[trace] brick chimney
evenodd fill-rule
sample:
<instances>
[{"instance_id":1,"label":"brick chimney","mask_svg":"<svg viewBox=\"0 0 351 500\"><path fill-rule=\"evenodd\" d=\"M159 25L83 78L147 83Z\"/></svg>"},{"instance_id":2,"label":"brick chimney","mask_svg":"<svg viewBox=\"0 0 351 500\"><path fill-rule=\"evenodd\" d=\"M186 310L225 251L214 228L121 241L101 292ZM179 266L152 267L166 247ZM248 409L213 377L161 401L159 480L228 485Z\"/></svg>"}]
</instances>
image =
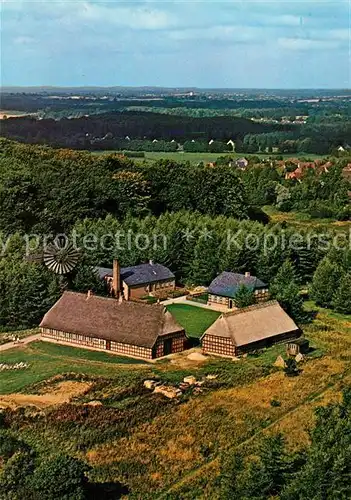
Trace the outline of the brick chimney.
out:
<instances>
[{"instance_id":1,"label":"brick chimney","mask_svg":"<svg viewBox=\"0 0 351 500\"><path fill-rule=\"evenodd\" d=\"M93 295L93 294L92 290L88 290L87 295L87 300L91 298Z\"/></svg>"},{"instance_id":2,"label":"brick chimney","mask_svg":"<svg viewBox=\"0 0 351 500\"><path fill-rule=\"evenodd\" d=\"M118 299L121 293L120 272L120 267L118 259L114 259L113 262L113 269L112 290L112 295L116 298Z\"/></svg>"},{"instance_id":3,"label":"brick chimney","mask_svg":"<svg viewBox=\"0 0 351 500\"><path fill-rule=\"evenodd\" d=\"M245 278L249 278L250 276L250 272L245 272Z\"/></svg>"},{"instance_id":4,"label":"brick chimney","mask_svg":"<svg viewBox=\"0 0 351 500\"><path fill-rule=\"evenodd\" d=\"M152 259L150 259L149 262L150 265L153 265L154 263Z\"/></svg>"}]
</instances>

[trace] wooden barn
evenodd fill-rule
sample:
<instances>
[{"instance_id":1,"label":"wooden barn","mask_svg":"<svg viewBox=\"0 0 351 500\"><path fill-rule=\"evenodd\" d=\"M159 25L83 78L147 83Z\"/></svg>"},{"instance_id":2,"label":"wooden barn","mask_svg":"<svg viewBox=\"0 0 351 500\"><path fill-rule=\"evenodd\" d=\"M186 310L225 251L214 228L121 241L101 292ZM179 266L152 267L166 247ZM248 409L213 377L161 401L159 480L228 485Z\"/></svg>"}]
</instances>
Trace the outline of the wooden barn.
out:
<instances>
[{"instance_id":1,"label":"wooden barn","mask_svg":"<svg viewBox=\"0 0 351 500\"><path fill-rule=\"evenodd\" d=\"M187 340L184 329L178 324L170 312L162 305L151 305L137 302L119 301L112 298L99 297L91 294L84 294L66 291L62 296L46 314L40 324L41 334L43 338L53 339L78 346L105 350L124 355L148 359L161 357L169 354L183 351L186 347Z\"/></svg>"},{"instance_id":2,"label":"wooden barn","mask_svg":"<svg viewBox=\"0 0 351 500\"><path fill-rule=\"evenodd\" d=\"M202 337L202 346L204 352L214 354L233 357L258 349L278 343L285 342L300 337L302 332L294 322L282 308L276 300L263 303L223 314L208 328Z\"/></svg>"},{"instance_id":3,"label":"wooden barn","mask_svg":"<svg viewBox=\"0 0 351 500\"><path fill-rule=\"evenodd\" d=\"M137 300L146 295L152 294L156 296L160 293L175 290L175 276L168 268L151 260L147 263L128 267L121 268L119 264L118 260L113 260L113 269L108 268L98 267L96 270L100 278L105 280L108 286L111 295L117 298L121 296L126 300Z\"/></svg>"},{"instance_id":4,"label":"wooden barn","mask_svg":"<svg viewBox=\"0 0 351 500\"><path fill-rule=\"evenodd\" d=\"M236 294L242 285L254 291L255 297L257 302L261 302L267 300L269 297L269 293L268 286L263 281L247 272L244 274L235 273L224 271L212 281L208 289L208 304L219 304L224 306L229 309L235 307L234 299Z\"/></svg>"}]
</instances>

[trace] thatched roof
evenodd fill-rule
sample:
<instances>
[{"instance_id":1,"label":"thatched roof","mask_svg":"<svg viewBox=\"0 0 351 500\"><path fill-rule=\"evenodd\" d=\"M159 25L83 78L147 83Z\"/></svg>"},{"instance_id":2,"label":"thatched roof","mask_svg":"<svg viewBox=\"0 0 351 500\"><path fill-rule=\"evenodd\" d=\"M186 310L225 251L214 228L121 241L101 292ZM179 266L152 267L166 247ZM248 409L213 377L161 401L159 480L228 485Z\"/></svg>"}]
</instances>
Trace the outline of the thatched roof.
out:
<instances>
[{"instance_id":1,"label":"thatched roof","mask_svg":"<svg viewBox=\"0 0 351 500\"><path fill-rule=\"evenodd\" d=\"M39 327L52 329L69 333L79 334L144 347L153 347L159 335L165 335L171 333L184 330L175 320L171 313L167 311L164 306L156 304L152 305L126 301L121 302L117 300L93 295L89 297L85 294L66 291L56 303L46 314Z\"/></svg>"},{"instance_id":2,"label":"thatched roof","mask_svg":"<svg viewBox=\"0 0 351 500\"><path fill-rule=\"evenodd\" d=\"M251 306L228 313L223 314L208 328L204 334L214 336L231 338L235 346L241 346L267 339L283 334L293 332L299 332L299 328L289 316L282 308L277 301L271 301L260 304Z\"/></svg>"}]
</instances>

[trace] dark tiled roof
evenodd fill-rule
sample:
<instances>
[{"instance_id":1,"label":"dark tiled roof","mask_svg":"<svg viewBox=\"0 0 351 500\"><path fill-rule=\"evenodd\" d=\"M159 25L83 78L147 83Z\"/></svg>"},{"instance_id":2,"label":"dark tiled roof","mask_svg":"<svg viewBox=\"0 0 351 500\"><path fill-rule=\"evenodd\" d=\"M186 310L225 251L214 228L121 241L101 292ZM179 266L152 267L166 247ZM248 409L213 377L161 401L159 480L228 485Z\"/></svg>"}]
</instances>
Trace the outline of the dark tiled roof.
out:
<instances>
[{"instance_id":1,"label":"dark tiled roof","mask_svg":"<svg viewBox=\"0 0 351 500\"><path fill-rule=\"evenodd\" d=\"M212 281L208 289L209 293L226 297L234 297L241 285L244 285L253 290L265 288L268 286L262 281L254 276L247 277L241 274L224 271Z\"/></svg>"},{"instance_id":2,"label":"dark tiled roof","mask_svg":"<svg viewBox=\"0 0 351 500\"><path fill-rule=\"evenodd\" d=\"M158 336L183 331L182 327L177 323L172 315L164 306L156 304L152 305L127 301L119 302L117 300L93 295L89 297L85 294L70 292L66 292L46 314L39 327L53 329L69 333L79 334L143 347L153 347Z\"/></svg>"},{"instance_id":3,"label":"dark tiled roof","mask_svg":"<svg viewBox=\"0 0 351 500\"><path fill-rule=\"evenodd\" d=\"M96 271L100 279L104 279L107 276L112 276L113 272L113 270L109 268L101 267L96 267Z\"/></svg>"},{"instance_id":4,"label":"dark tiled roof","mask_svg":"<svg viewBox=\"0 0 351 500\"><path fill-rule=\"evenodd\" d=\"M235 346L242 346L288 333L295 333L297 337L302 333L296 324L282 308L277 301L270 301L265 303L252 306L221 315L209 328L204 334L202 338L207 335L211 336L231 338Z\"/></svg>"},{"instance_id":5,"label":"dark tiled roof","mask_svg":"<svg viewBox=\"0 0 351 500\"><path fill-rule=\"evenodd\" d=\"M141 285L175 278L174 274L166 267L157 263L147 263L139 265L121 268L120 272L121 278L128 286ZM97 270L99 276L102 280L106 276L112 276L114 270L107 268L98 267Z\"/></svg>"}]
</instances>

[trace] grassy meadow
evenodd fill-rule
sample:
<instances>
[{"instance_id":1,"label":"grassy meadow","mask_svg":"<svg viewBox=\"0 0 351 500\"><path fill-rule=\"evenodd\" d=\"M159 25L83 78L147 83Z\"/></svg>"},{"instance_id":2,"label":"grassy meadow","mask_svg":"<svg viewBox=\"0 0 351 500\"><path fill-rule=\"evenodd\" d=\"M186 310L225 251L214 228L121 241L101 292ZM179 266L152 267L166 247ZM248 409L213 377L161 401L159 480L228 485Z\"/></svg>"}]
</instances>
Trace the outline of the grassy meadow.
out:
<instances>
[{"instance_id":1,"label":"grassy meadow","mask_svg":"<svg viewBox=\"0 0 351 500\"><path fill-rule=\"evenodd\" d=\"M203 152L205 153L179 152L144 152L145 156L144 158L132 158L132 160L138 163L145 161L150 162L156 161L162 159L166 159L178 162L189 162L192 164L197 164L201 162L206 163L214 162L221 156L226 156L230 155L233 159L242 158L242 157L249 158L253 156L261 158L268 158L272 157L272 154L267 154L261 153L251 154L231 152L219 153ZM305 154L286 154L282 155L277 155L286 158L307 158L312 160L325 157L323 155ZM123 152L119 150L114 151L112 150L106 150L102 151L94 151L93 154L109 154L116 153L122 154Z\"/></svg>"},{"instance_id":2,"label":"grassy meadow","mask_svg":"<svg viewBox=\"0 0 351 500\"><path fill-rule=\"evenodd\" d=\"M334 219L327 218L323 219L317 218L313 218L307 213L290 211L292 212L282 212L272 206L265 206L263 209L265 213L269 216L272 223L279 223L286 222L290 226L298 228L311 229L309 230L317 229L338 231L348 231L351 227L351 221L338 221Z\"/></svg>"},{"instance_id":3,"label":"grassy meadow","mask_svg":"<svg viewBox=\"0 0 351 500\"><path fill-rule=\"evenodd\" d=\"M14 363L25 362L29 364L28 369L18 370L10 370L2 371L0 375L0 394L9 394L23 391L27 387L57 375L69 372L71 373L107 377L112 378L121 371L121 366L126 365L145 366L144 362L139 360L106 353L50 343L48 342L38 341L30 344L12 349L1 353L1 363L16 364Z\"/></svg>"},{"instance_id":4,"label":"grassy meadow","mask_svg":"<svg viewBox=\"0 0 351 500\"><path fill-rule=\"evenodd\" d=\"M181 304L176 303L167 306L167 308L173 315L179 324L185 329L187 336L191 337L200 338L203 334L219 316L219 312L199 307L195 305Z\"/></svg>"}]
</instances>

